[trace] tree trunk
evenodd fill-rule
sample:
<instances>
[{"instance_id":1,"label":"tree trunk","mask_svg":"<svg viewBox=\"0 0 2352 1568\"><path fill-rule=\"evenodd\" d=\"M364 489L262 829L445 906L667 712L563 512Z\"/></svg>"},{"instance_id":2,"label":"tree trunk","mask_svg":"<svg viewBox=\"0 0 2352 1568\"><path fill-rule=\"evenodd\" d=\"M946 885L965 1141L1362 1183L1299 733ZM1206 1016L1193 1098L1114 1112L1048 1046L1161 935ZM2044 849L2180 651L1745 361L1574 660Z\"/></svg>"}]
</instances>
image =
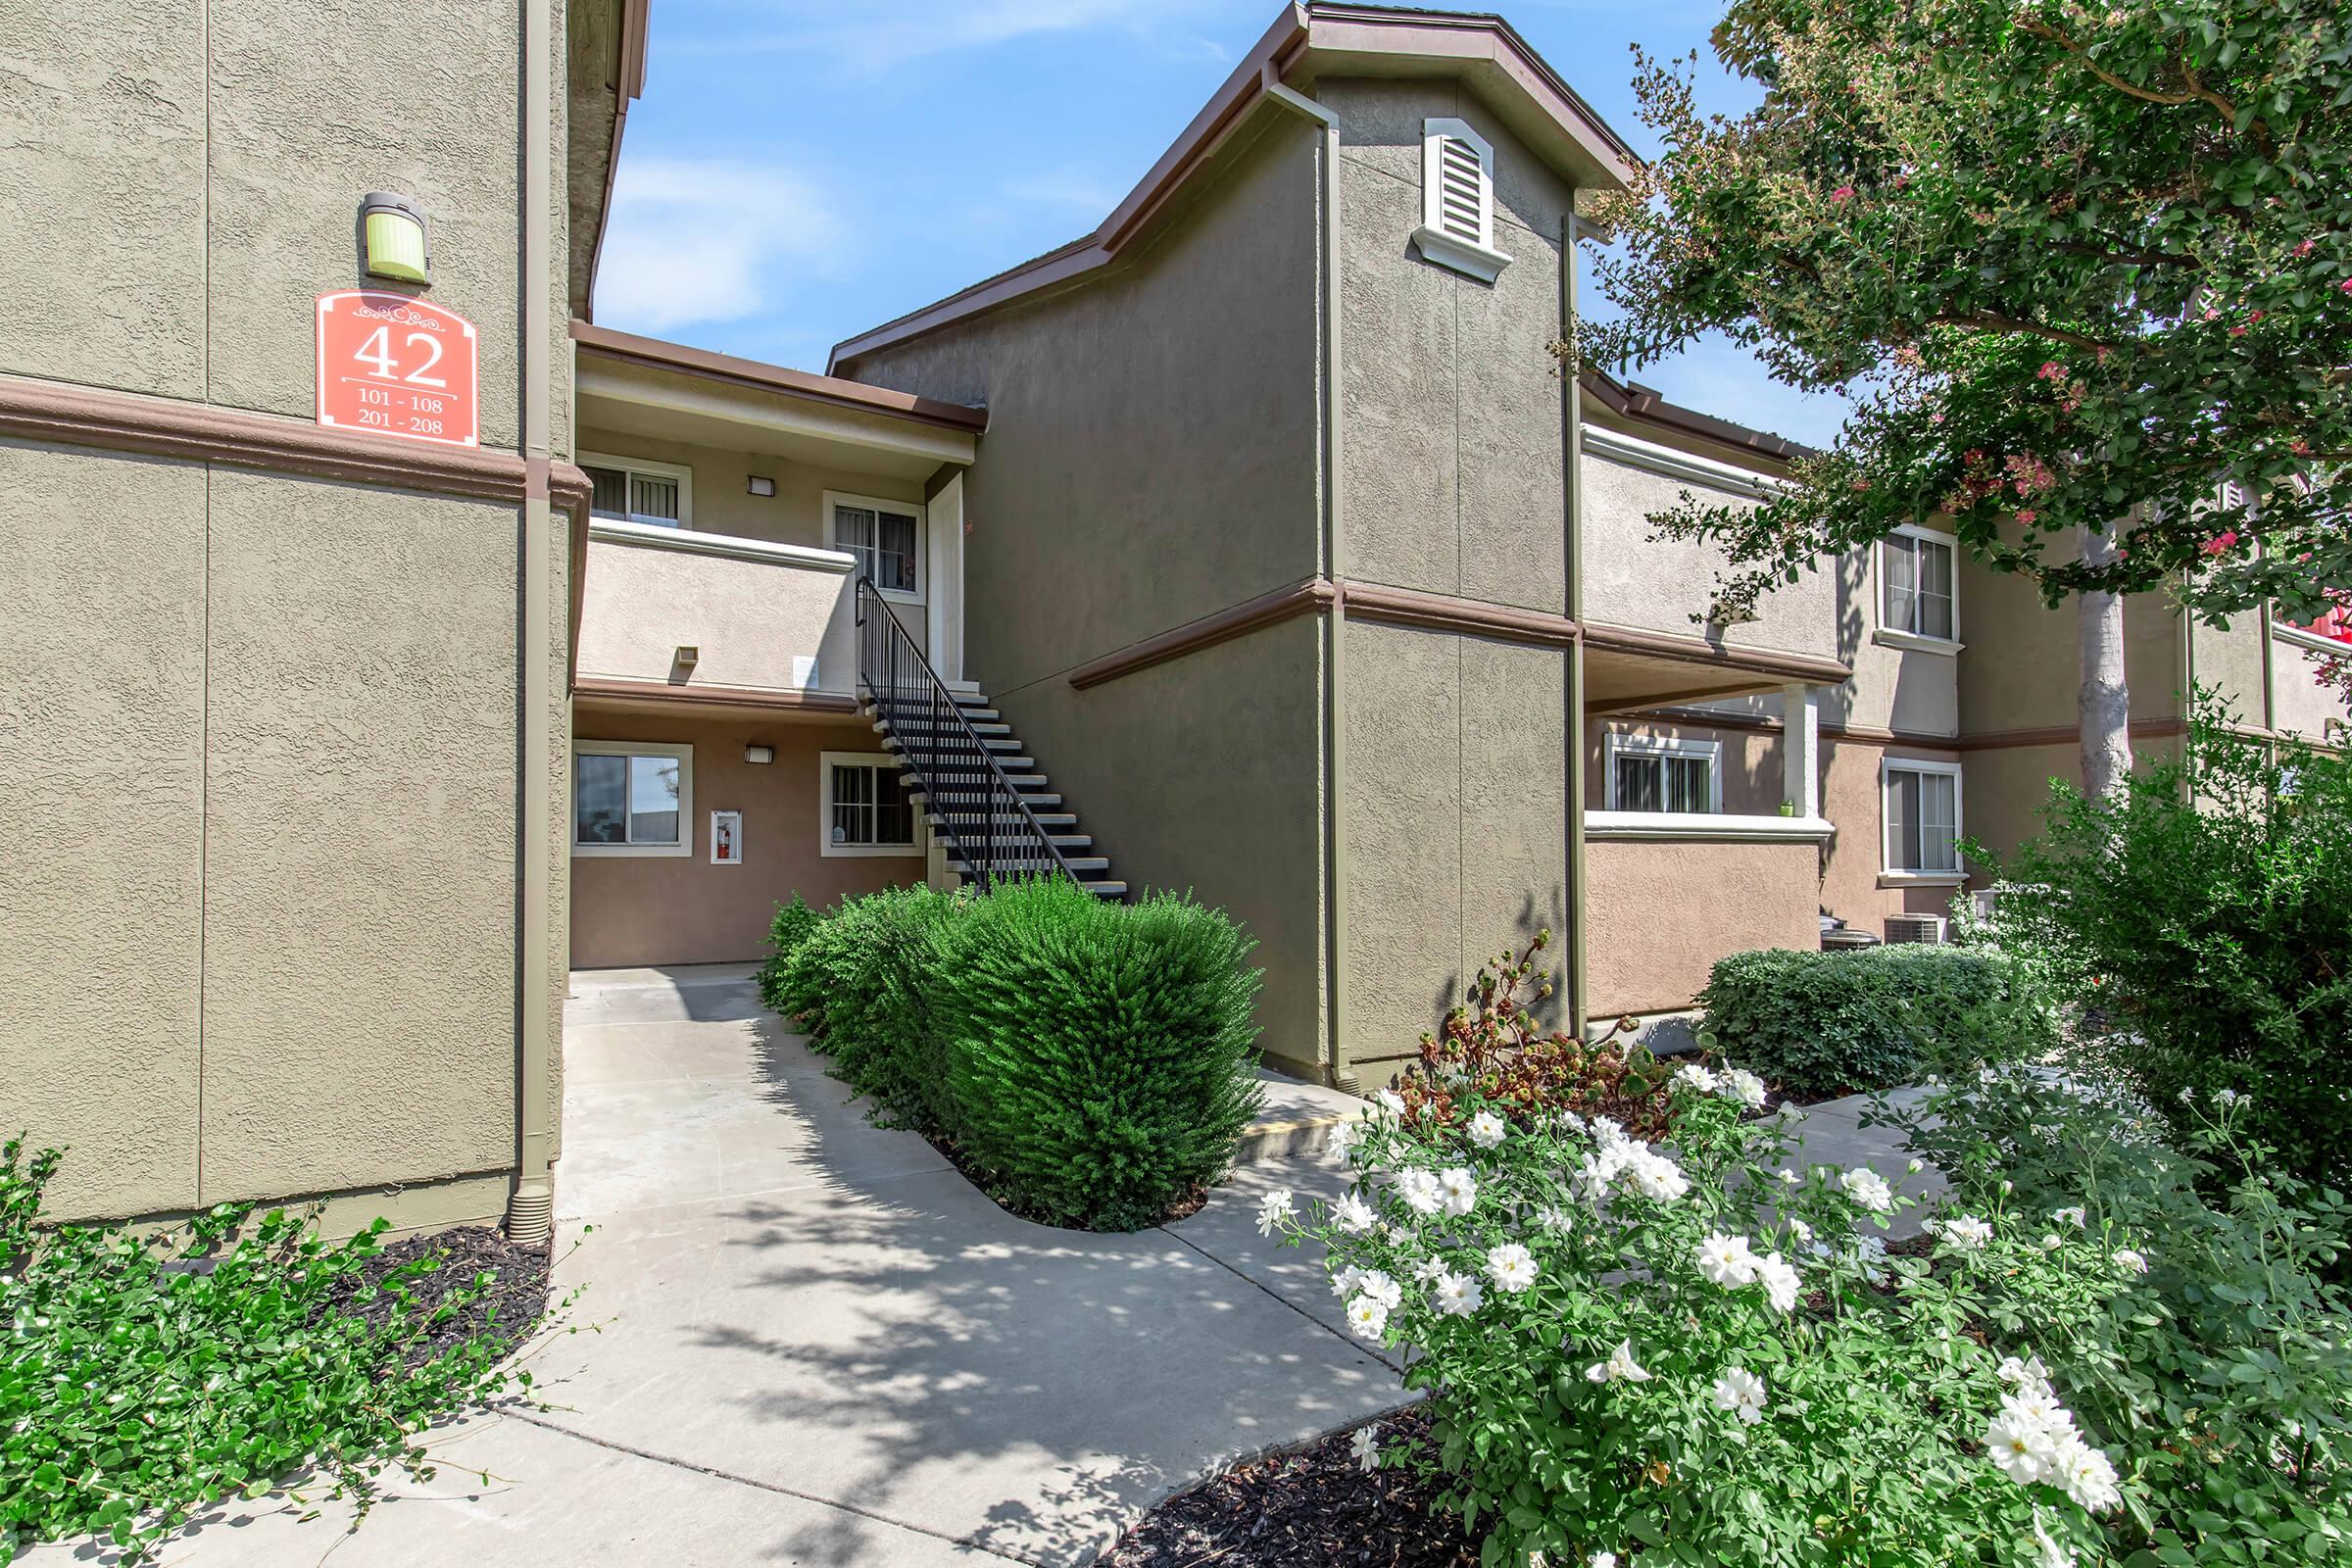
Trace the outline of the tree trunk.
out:
<instances>
[{"instance_id":1,"label":"tree trunk","mask_svg":"<svg viewBox=\"0 0 2352 1568\"><path fill-rule=\"evenodd\" d=\"M2129 736L2129 701L2125 658L2123 602L2113 593L2095 593L2079 596L2081 673L2079 696L2081 760L2084 793L2095 800L2108 800L2120 795L2132 763ZM2104 565L2115 560L2114 536L2083 527L2082 560L2092 565Z\"/></svg>"}]
</instances>

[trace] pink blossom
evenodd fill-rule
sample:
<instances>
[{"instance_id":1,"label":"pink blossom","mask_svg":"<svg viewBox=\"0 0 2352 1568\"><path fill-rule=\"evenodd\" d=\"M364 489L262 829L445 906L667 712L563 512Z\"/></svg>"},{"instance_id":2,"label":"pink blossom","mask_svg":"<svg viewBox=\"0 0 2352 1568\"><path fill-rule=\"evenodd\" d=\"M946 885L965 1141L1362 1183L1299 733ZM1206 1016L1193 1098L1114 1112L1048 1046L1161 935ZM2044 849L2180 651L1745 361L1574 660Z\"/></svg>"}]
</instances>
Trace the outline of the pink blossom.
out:
<instances>
[{"instance_id":1,"label":"pink blossom","mask_svg":"<svg viewBox=\"0 0 2352 1568\"><path fill-rule=\"evenodd\" d=\"M1833 191L1831 199L1834 203L1842 204L1851 199L1855 193L1854 187L1848 183L1838 187Z\"/></svg>"},{"instance_id":2,"label":"pink blossom","mask_svg":"<svg viewBox=\"0 0 2352 1568\"><path fill-rule=\"evenodd\" d=\"M2316 247L2316 239L2306 238L2293 249L2292 256L2296 259L2306 258Z\"/></svg>"},{"instance_id":3,"label":"pink blossom","mask_svg":"<svg viewBox=\"0 0 2352 1568\"><path fill-rule=\"evenodd\" d=\"M2221 312L2215 308L2209 308L2203 313L2202 319L2210 321L2219 318Z\"/></svg>"},{"instance_id":4,"label":"pink blossom","mask_svg":"<svg viewBox=\"0 0 2352 1568\"><path fill-rule=\"evenodd\" d=\"M1945 416L1942 412L1938 411L1931 414L1931 422L1936 424L1944 423Z\"/></svg>"},{"instance_id":5,"label":"pink blossom","mask_svg":"<svg viewBox=\"0 0 2352 1568\"><path fill-rule=\"evenodd\" d=\"M2110 346L2100 345L2093 351L2096 362L2103 365L2107 360L2111 352Z\"/></svg>"},{"instance_id":6,"label":"pink blossom","mask_svg":"<svg viewBox=\"0 0 2352 1568\"><path fill-rule=\"evenodd\" d=\"M2239 539L2238 533L2232 529L2211 539L2202 547L2203 553L2212 558L2217 558L2234 547Z\"/></svg>"},{"instance_id":7,"label":"pink blossom","mask_svg":"<svg viewBox=\"0 0 2352 1568\"><path fill-rule=\"evenodd\" d=\"M2308 441L2302 438L2296 438L2289 443L2290 452L2298 456L2309 456L2311 451Z\"/></svg>"},{"instance_id":8,"label":"pink blossom","mask_svg":"<svg viewBox=\"0 0 2352 1568\"><path fill-rule=\"evenodd\" d=\"M2064 368L2055 362L2044 362L2035 373L2038 379L2061 379L2065 373Z\"/></svg>"},{"instance_id":9,"label":"pink blossom","mask_svg":"<svg viewBox=\"0 0 2352 1568\"><path fill-rule=\"evenodd\" d=\"M2020 509L2015 514L2016 520L2022 525L2031 525L2037 519L2037 513L2031 509Z\"/></svg>"},{"instance_id":10,"label":"pink blossom","mask_svg":"<svg viewBox=\"0 0 2352 1568\"><path fill-rule=\"evenodd\" d=\"M2339 284L2339 291L2348 294L2352 294L2352 277L2348 277Z\"/></svg>"},{"instance_id":11,"label":"pink blossom","mask_svg":"<svg viewBox=\"0 0 2352 1568\"><path fill-rule=\"evenodd\" d=\"M2244 336L2248 329L2243 325L2237 325L2229 329L2229 335L2234 338Z\"/></svg>"},{"instance_id":12,"label":"pink blossom","mask_svg":"<svg viewBox=\"0 0 2352 1568\"><path fill-rule=\"evenodd\" d=\"M1856 476L1849 483L1849 488L1855 492L1867 492L1871 487L1871 482L1868 478Z\"/></svg>"}]
</instances>

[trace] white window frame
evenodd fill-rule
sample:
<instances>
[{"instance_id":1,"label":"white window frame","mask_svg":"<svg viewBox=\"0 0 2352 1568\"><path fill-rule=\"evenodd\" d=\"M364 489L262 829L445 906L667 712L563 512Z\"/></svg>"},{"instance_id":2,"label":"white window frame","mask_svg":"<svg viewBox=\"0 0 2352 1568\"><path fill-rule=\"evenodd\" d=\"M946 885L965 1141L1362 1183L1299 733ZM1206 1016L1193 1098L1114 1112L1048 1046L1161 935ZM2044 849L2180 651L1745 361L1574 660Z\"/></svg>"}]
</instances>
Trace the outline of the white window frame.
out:
<instances>
[{"instance_id":1,"label":"white window frame","mask_svg":"<svg viewBox=\"0 0 2352 1568\"><path fill-rule=\"evenodd\" d=\"M1423 121L1423 220L1411 237L1424 259L1491 284L1512 258L1495 248L1495 205L1494 155L1493 145L1461 119L1434 118ZM1443 177L1445 141L1459 140L1476 152L1481 173L1475 240L1454 232L1446 225Z\"/></svg>"},{"instance_id":2,"label":"white window frame","mask_svg":"<svg viewBox=\"0 0 2352 1568\"><path fill-rule=\"evenodd\" d=\"M1888 537L1903 537L1944 547L1950 559L1951 637L1938 637L1889 625L1886 618L1886 596L1890 581L1885 538L1872 548L1875 569L1873 617L1876 628L1873 639L1883 645L1942 654L1956 654L1964 646L1960 640L1961 622L1959 553L1956 535L1915 524L1901 524L1890 530Z\"/></svg>"},{"instance_id":3,"label":"white window frame","mask_svg":"<svg viewBox=\"0 0 2352 1568\"><path fill-rule=\"evenodd\" d=\"M889 511L913 516L915 524L914 573L916 585L911 592L876 586L884 598L905 603L926 604L930 584L928 508L924 503L827 490L822 493L822 524L820 534L825 549L855 556L855 552L843 550L836 543L836 511L839 506Z\"/></svg>"},{"instance_id":4,"label":"white window frame","mask_svg":"<svg viewBox=\"0 0 2352 1568\"><path fill-rule=\"evenodd\" d=\"M1879 794L1880 803L1883 883L1964 884L1968 874L1966 857L1957 850L1957 842L1965 836L1965 784L1961 763L1882 756ZM1951 870L1935 870L1897 866L1894 858L1891 776L1898 772L1947 775L1953 779L1955 865Z\"/></svg>"},{"instance_id":5,"label":"white window frame","mask_svg":"<svg viewBox=\"0 0 2352 1568\"><path fill-rule=\"evenodd\" d=\"M1619 795L1617 761L1621 756L1678 758L1705 760L1708 765L1708 803L1705 814L1722 813L1722 743L1718 740L1704 740L1614 731L1607 733L1603 765L1606 770L1608 810L1629 811L1635 809L1624 805ZM1666 815L1690 814L1662 811L1648 814Z\"/></svg>"},{"instance_id":6,"label":"white window frame","mask_svg":"<svg viewBox=\"0 0 2352 1568\"><path fill-rule=\"evenodd\" d=\"M576 858L690 858L694 855L693 773L693 746L689 743L582 740L572 743L572 765L567 778L567 833L571 841L571 855ZM577 839L577 760L583 756L666 757L680 761L679 815L679 839L675 844L583 843ZM624 795L623 812L625 829L627 803Z\"/></svg>"},{"instance_id":7,"label":"white window frame","mask_svg":"<svg viewBox=\"0 0 2352 1568\"><path fill-rule=\"evenodd\" d=\"M923 808L916 805L911 813L912 842L907 845L836 845L831 836L834 802L832 785L834 766L869 766L895 774L903 771L899 759L888 753L855 753L826 751L819 754L818 820L816 825L822 858L916 858L928 855L929 831Z\"/></svg>"},{"instance_id":8,"label":"white window frame","mask_svg":"<svg viewBox=\"0 0 2352 1568\"><path fill-rule=\"evenodd\" d=\"M581 467L595 466L668 478L677 482L679 518L673 520L630 513L625 518L612 519L611 514L591 514L595 517L610 520L623 520L641 525L667 528L690 529L693 524L692 470L686 466L650 460L584 451L574 453L573 462Z\"/></svg>"}]
</instances>

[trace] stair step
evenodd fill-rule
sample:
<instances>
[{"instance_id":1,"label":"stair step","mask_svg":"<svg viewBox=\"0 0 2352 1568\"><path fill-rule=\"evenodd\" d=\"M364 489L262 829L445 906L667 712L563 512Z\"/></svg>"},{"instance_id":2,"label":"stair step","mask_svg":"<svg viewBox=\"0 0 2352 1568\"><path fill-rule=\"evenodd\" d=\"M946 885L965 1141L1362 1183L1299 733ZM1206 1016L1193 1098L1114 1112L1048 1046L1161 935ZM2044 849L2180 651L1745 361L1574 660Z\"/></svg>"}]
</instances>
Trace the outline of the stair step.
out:
<instances>
[{"instance_id":1,"label":"stair step","mask_svg":"<svg viewBox=\"0 0 2352 1568\"><path fill-rule=\"evenodd\" d=\"M947 736L952 740L964 734L966 730L978 736L1010 737L1010 724L981 720L964 725L947 724L936 726L936 732ZM935 729L924 716L895 725L876 717L871 727L878 733L902 732L910 735L931 735Z\"/></svg>"},{"instance_id":2,"label":"stair step","mask_svg":"<svg viewBox=\"0 0 2352 1568\"><path fill-rule=\"evenodd\" d=\"M1039 825L1051 831L1056 828L1074 828L1078 820L1074 812L1044 810L1031 813ZM1009 826L1022 825L1026 819L1015 813L998 813L997 821L1002 825ZM926 819L933 826L943 826L945 820L938 812L926 811Z\"/></svg>"},{"instance_id":3,"label":"stair step","mask_svg":"<svg viewBox=\"0 0 2352 1568\"><path fill-rule=\"evenodd\" d=\"M1007 781L1033 808L1041 805L1057 806L1062 805L1062 797L1057 793L1043 793L1048 777L1041 773L1007 773ZM903 774L909 787L909 798L918 804L927 804L929 798L920 788L919 781L909 771Z\"/></svg>"},{"instance_id":4,"label":"stair step","mask_svg":"<svg viewBox=\"0 0 2352 1568\"><path fill-rule=\"evenodd\" d=\"M1100 856L1064 856L1064 859L1071 870L1082 874L1088 871L1106 871L1109 866L1108 858ZM960 874L969 874L967 864L950 850L949 864ZM1040 859L1030 863L1029 868L1041 870L1054 869L1049 861Z\"/></svg>"}]
</instances>

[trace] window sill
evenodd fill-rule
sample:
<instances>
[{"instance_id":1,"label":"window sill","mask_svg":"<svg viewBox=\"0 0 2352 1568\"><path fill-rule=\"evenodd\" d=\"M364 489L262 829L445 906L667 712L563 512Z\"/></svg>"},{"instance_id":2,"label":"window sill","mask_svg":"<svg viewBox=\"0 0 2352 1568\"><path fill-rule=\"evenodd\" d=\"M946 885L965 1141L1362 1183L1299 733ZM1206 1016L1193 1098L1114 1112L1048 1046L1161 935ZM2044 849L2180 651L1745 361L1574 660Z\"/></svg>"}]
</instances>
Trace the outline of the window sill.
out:
<instances>
[{"instance_id":1,"label":"window sill","mask_svg":"<svg viewBox=\"0 0 2352 1568\"><path fill-rule=\"evenodd\" d=\"M820 854L822 858L913 858L923 857L927 852L927 846L920 844L906 846L835 845L828 842L820 842Z\"/></svg>"},{"instance_id":2,"label":"window sill","mask_svg":"<svg viewBox=\"0 0 2352 1568\"><path fill-rule=\"evenodd\" d=\"M692 858L692 847L686 844L668 845L574 844L570 852L573 858Z\"/></svg>"},{"instance_id":3,"label":"window sill","mask_svg":"<svg viewBox=\"0 0 2352 1568\"><path fill-rule=\"evenodd\" d=\"M1512 258L1504 254L1423 225L1415 229L1411 237L1426 261L1463 273L1486 283L1494 283Z\"/></svg>"},{"instance_id":4,"label":"window sill","mask_svg":"<svg viewBox=\"0 0 2352 1568\"><path fill-rule=\"evenodd\" d=\"M1872 639L1876 645L1904 650L1949 656L1955 656L1965 648L1965 644L1953 639L1931 637L1883 627L1873 630Z\"/></svg>"},{"instance_id":5,"label":"window sill","mask_svg":"<svg viewBox=\"0 0 2352 1568\"><path fill-rule=\"evenodd\" d=\"M1969 875L1964 872L1886 870L1879 873L1878 882L1880 887L1936 886L1959 887L1965 885Z\"/></svg>"},{"instance_id":6,"label":"window sill","mask_svg":"<svg viewBox=\"0 0 2352 1568\"><path fill-rule=\"evenodd\" d=\"M1659 812L1588 810L1584 816L1587 840L1630 842L1682 841L1747 842L1804 841L1819 842L1835 835L1835 825L1820 817L1771 816L1723 813Z\"/></svg>"}]
</instances>

